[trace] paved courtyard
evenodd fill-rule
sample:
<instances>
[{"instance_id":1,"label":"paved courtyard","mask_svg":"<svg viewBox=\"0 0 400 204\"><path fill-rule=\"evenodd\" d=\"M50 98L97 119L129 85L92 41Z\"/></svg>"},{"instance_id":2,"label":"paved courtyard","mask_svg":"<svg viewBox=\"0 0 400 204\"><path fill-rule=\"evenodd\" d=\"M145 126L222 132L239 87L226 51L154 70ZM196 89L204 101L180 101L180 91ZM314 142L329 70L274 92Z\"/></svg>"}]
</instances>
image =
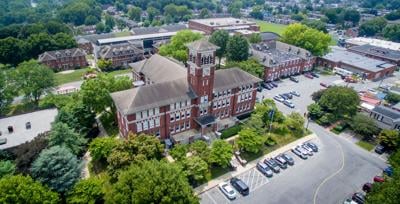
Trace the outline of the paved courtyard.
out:
<instances>
[{"instance_id":1,"label":"paved courtyard","mask_svg":"<svg viewBox=\"0 0 400 204\"><path fill-rule=\"evenodd\" d=\"M341 203L353 193L360 190L362 185L367 182L371 182L374 176L380 174L387 165L385 160L376 154L367 151L355 145L351 139L342 136L338 136L326 130L322 127L310 122L309 127L317 136L316 142L321 150L318 153L306 160L302 160L289 151L289 153L295 160L295 165L270 178L265 177L254 168L237 176L250 186L250 195L244 197L239 195L236 200L231 201L226 198L217 187L200 194L201 203L205 204L236 203L282 203L289 204L293 203L306 204L314 204L318 203L325 204L334 204ZM339 77L330 75L314 79L309 79L302 76L296 77L300 80L299 84L286 79L278 83L279 87L271 90L264 90L258 94L257 98L271 98L275 95L292 91L296 91L300 93L301 97L294 97L292 100L296 107L292 109L277 101L277 106L283 113L287 114L296 111L302 114L307 111L307 106L312 103L311 94L322 88L319 83L346 85ZM353 87L358 91L378 87L381 81L376 82L370 82L363 84L348 84ZM399 78L393 77L385 80L382 84L392 83Z\"/></svg>"}]
</instances>

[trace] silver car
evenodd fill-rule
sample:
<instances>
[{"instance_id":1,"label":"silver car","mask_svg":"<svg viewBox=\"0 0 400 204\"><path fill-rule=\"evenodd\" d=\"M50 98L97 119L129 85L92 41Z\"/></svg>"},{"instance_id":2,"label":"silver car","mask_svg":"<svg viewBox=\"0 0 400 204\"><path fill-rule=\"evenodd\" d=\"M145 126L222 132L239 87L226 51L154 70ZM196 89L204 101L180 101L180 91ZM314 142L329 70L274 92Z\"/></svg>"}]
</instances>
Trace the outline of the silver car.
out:
<instances>
[{"instance_id":1,"label":"silver car","mask_svg":"<svg viewBox=\"0 0 400 204\"><path fill-rule=\"evenodd\" d=\"M221 190L224 195L229 199L232 200L236 198L236 193L232 187L231 185L226 182L223 182L218 185L220 190Z\"/></svg>"}]
</instances>

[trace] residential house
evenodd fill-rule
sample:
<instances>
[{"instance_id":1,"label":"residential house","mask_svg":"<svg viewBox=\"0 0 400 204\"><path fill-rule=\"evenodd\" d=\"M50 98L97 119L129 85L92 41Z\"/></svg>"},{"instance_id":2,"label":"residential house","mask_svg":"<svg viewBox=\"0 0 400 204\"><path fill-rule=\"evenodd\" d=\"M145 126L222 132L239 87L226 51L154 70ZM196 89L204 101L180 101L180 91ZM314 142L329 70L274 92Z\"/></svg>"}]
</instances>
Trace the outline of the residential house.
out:
<instances>
[{"instance_id":1,"label":"residential house","mask_svg":"<svg viewBox=\"0 0 400 204\"><path fill-rule=\"evenodd\" d=\"M49 51L42 53L44 54L39 55L38 61L57 71L60 71L74 69L88 66L88 63L86 59L86 53L83 49L79 48L74 48L70 49L61 50Z\"/></svg>"}]
</instances>

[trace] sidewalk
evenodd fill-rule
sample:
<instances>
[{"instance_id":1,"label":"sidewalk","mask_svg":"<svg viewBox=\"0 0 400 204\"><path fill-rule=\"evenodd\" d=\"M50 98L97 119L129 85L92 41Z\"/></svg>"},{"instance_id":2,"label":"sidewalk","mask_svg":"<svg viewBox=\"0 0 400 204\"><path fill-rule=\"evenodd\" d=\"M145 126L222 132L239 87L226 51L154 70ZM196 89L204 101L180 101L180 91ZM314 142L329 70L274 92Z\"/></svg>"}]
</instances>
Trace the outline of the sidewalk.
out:
<instances>
[{"instance_id":1,"label":"sidewalk","mask_svg":"<svg viewBox=\"0 0 400 204\"><path fill-rule=\"evenodd\" d=\"M289 150L298 144L301 143L311 140L317 137L314 133L312 134L304 137L290 143L284 146L257 159L250 162L244 167L240 165L239 165L237 169L238 170L232 171L212 180L211 180L204 184L194 189L195 193L197 195L209 190L209 189L213 188L218 185L218 184L227 180L231 178L239 175L251 169L256 166L257 162L261 159L267 158L269 157L273 157L281 153L285 152Z\"/></svg>"}]
</instances>

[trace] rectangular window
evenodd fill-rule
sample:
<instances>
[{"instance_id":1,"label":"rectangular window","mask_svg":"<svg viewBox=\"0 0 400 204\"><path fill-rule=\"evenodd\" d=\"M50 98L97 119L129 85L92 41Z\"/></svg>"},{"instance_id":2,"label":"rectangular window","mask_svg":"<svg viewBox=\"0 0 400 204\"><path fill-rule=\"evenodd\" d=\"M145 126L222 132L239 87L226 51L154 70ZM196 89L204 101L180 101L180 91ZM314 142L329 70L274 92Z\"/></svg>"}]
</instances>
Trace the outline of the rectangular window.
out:
<instances>
[{"instance_id":1,"label":"rectangular window","mask_svg":"<svg viewBox=\"0 0 400 204\"><path fill-rule=\"evenodd\" d=\"M179 112L178 114L177 112L175 115L176 120L179 120L180 116Z\"/></svg>"},{"instance_id":2,"label":"rectangular window","mask_svg":"<svg viewBox=\"0 0 400 204\"><path fill-rule=\"evenodd\" d=\"M142 124L143 123L139 122L135 125L137 125L137 132L141 132L142 130Z\"/></svg>"},{"instance_id":3,"label":"rectangular window","mask_svg":"<svg viewBox=\"0 0 400 204\"><path fill-rule=\"evenodd\" d=\"M139 113L136 113L136 119L141 119L142 117L141 116L141 112L137 112Z\"/></svg>"},{"instance_id":4,"label":"rectangular window","mask_svg":"<svg viewBox=\"0 0 400 204\"><path fill-rule=\"evenodd\" d=\"M170 115L170 121L174 121L175 119L175 118L171 113Z\"/></svg>"},{"instance_id":5,"label":"rectangular window","mask_svg":"<svg viewBox=\"0 0 400 204\"><path fill-rule=\"evenodd\" d=\"M157 130L155 134L155 136L158 136L156 137L160 136L160 130Z\"/></svg>"},{"instance_id":6,"label":"rectangular window","mask_svg":"<svg viewBox=\"0 0 400 204\"><path fill-rule=\"evenodd\" d=\"M158 115L159 113L159 108L155 108L155 115Z\"/></svg>"},{"instance_id":7,"label":"rectangular window","mask_svg":"<svg viewBox=\"0 0 400 204\"><path fill-rule=\"evenodd\" d=\"M179 132L179 127L180 127L178 123L175 127L175 131L178 132Z\"/></svg>"},{"instance_id":8,"label":"rectangular window","mask_svg":"<svg viewBox=\"0 0 400 204\"><path fill-rule=\"evenodd\" d=\"M190 117L190 110L186 111L186 116L189 117Z\"/></svg>"},{"instance_id":9,"label":"rectangular window","mask_svg":"<svg viewBox=\"0 0 400 204\"><path fill-rule=\"evenodd\" d=\"M170 133L174 133L174 128L172 127L170 127Z\"/></svg>"},{"instance_id":10,"label":"rectangular window","mask_svg":"<svg viewBox=\"0 0 400 204\"><path fill-rule=\"evenodd\" d=\"M147 130L148 128L148 121L144 121L143 124L143 130Z\"/></svg>"},{"instance_id":11,"label":"rectangular window","mask_svg":"<svg viewBox=\"0 0 400 204\"><path fill-rule=\"evenodd\" d=\"M190 122L189 120L186 124L186 129L189 129L190 127Z\"/></svg>"},{"instance_id":12,"label":"rectangular window","mask_svg":"<svg viewBox=\"0 0 400 204\"><path fill-rule=\"evenodd\" d=\"M181 119L184 119L185 117L185 112L181 112Z\"/></svg>"},{"instance_id":13,"label":"rectangular window","mask_svg":"<svg viewBox=\"0 0 400 204\"><path fill-rule=\"evenodd\" d=\"M183 124L185 123L181 124L181 128L180 128L182 131L185 130L185 125Z\"/></svg>"},{"instance_id":14,"label":"rectangular window","mask_svg":"<svg viewBox=\"0 0 400 204\"><path fill-rule=\"evenodd\" d=\"M155 119L155 126L158 127L160 126L160 118L156 118L158 119Z\"/></svg>"},{"instance_id":15,"label":"rectangular window","mask_svg":"<svg viewBox=\"0 0 400 204\"><path fill-rule=\"evenodd\" d=\"M149 123L149 128L154 128L154 120L150 120Z\"/></svg>"},{"instance_id":16,"label":"rectangular window","mask_svg":"<svg viewBox=\"0 0 400 204\"><path fill-rule=\"evenodd\" d=\"M174 104L170 104L170 110L174 110Z\"/></svg>"}]
</instances>

